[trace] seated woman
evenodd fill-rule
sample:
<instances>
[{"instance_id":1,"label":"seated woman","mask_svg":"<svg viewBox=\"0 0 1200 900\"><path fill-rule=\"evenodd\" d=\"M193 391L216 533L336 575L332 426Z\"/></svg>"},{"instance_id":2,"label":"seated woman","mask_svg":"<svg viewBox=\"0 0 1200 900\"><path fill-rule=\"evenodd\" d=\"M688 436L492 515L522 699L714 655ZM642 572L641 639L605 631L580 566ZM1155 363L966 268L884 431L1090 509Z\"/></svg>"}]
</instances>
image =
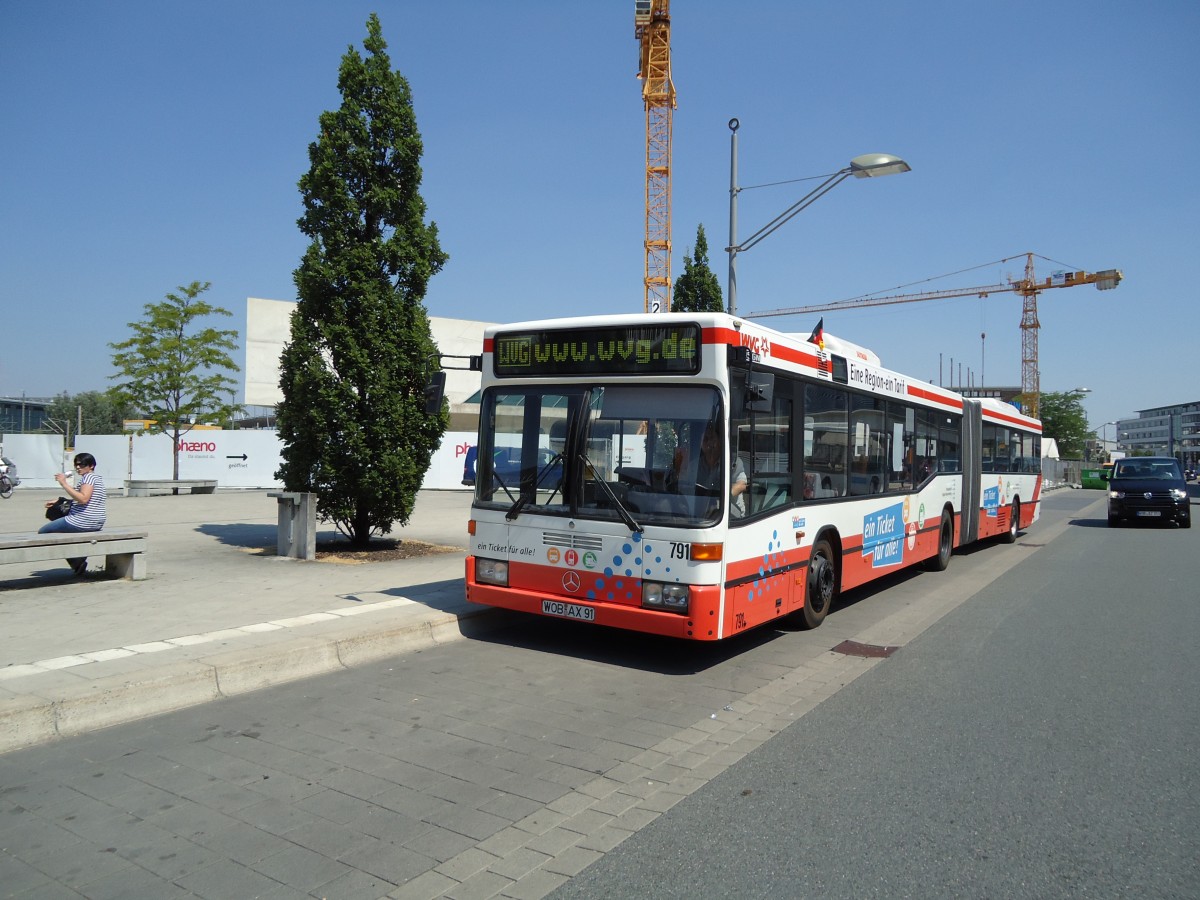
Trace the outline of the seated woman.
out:
<instances>
[{"instance_id":1,"label":"seated woman","mask_svg":"<svg viewBox=\"0 0 1200 900\"><path fill-rule=\"evenodd\" d=\"M56 473L55 478L72 501L70 512L64 517L48 522L39 529L39 533L76 533L102 530L106 520L106 494L103 478L95 473L96 459L89 453L78 453L74 459L74 465L79 477L78 486L72 485L65 473ZM76 575L84 575L87 570L87 562L85 558L66 559ZM45 504L47 508L53 506L56 501L50 501Z\"/></svg>"}]
</instances>

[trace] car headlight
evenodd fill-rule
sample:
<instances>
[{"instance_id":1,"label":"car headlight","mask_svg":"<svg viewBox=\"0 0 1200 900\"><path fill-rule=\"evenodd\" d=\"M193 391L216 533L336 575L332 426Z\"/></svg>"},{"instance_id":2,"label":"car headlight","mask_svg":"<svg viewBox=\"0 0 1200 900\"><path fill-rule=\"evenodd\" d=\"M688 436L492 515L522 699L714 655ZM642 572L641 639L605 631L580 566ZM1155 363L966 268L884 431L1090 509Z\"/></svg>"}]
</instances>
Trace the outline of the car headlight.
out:
<instances>
[{"instance_id":1,"label":"car headlight","mask_svg":"<svg viewBox=\"0 0 1200 900\"><path fill-rule=\"evenodd\" d=\"M1171 489L1171 495L1174 500L1179 501L1187 500L1189 496L1187 491L1183 489Z\"/></svg>"},{"instance_id":2,"label":"car headlight","mask_svg":"<svg viewBox=\"0 0 1200 900\"><path fill-rule=\"evenodd\" d=\"M508 587L508 562L483 558L476 558L476 582L505 587Z\"/></svg>"},{"instance_id":3,"label":"car headlight","mask_svg":"<svg viewBox=\"0 0 1200 900\"><path fill-rule=\"evenodd\" d=\"M1109 494L1110 499L1124 499L1125 495L1125 491L1111 490Z\"/></svg>"},{"instance_id":4,"label":"car headlight","mask_svg":"<svg viewBox=\"0 0 1200 900\"><path fill-rule=\"evenodd\" d=\"M665 584L653 582L643 582L642 606L646 608L658 609L686 614L688 610L689 600L689 589L687 584Z\"/></svg>"}]
</instances>

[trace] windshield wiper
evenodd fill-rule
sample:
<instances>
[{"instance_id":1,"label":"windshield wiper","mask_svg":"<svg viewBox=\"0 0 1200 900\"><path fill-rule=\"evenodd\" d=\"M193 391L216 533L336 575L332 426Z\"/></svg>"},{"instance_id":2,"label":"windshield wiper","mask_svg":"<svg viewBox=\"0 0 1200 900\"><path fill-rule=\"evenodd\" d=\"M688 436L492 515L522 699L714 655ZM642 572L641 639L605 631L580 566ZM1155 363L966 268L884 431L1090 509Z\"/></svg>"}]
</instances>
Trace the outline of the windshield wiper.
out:
<instances>
[{"instance_id":1,"label":"windshield wiper","mask_svg":"<svg viewBox=\"0 0 1200 900\"><path fill-rule=\"evenodd\" d=\"M564 461L561 453L556 453L539 471L532 490L527 493L523 492L505 514L506 520L515 520L523 509L534 496L542 481L555 463ZM548 504L555 494L558 490L557 486L547 500Z\"/></svg>"},{"instance_id":2,"label":"windshield wiper","mask_svg":"<svg viewBox=\"0 0 1200 900\"><path fill-rule=\"evenodd\" d=\"M623 522L632 532L643 533L644 529L632 516L609 486L605 479L597 477L595 482L600 485L618 512ZM583 464L594 472L598 471L596 467L582 450L578 455Z\"/></svg>"}]
</instances>

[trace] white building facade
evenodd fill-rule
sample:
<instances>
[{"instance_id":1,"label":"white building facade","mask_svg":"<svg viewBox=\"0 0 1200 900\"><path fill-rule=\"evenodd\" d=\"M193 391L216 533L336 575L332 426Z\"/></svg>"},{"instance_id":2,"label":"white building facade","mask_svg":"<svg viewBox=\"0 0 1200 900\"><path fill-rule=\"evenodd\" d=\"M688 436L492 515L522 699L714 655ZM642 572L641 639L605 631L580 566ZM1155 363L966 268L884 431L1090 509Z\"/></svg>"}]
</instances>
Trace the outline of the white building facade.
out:
<instances>
[{"instance_id":1,"label":"white building facade","mask_svg":"<svg viewBox=\"0 0 1200 900\"><path fill-rule=\"evenodd\" d=\"M1182 404L1156 407L1137 411L1137 417L1117 421L1117 448L1129 454L1175 456L1187 466L1195 467L1200 460L1200 400Z\"/></svg>"}]
</instances>

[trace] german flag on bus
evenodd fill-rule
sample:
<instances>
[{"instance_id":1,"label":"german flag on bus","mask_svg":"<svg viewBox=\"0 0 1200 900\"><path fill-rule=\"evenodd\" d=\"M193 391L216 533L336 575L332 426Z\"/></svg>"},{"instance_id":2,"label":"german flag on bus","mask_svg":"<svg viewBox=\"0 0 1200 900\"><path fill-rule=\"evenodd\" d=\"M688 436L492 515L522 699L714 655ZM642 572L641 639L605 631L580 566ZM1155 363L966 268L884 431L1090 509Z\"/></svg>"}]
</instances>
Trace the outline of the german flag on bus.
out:
<instances>
[{"instance_id":1,"label":"german flag on bus","mask_svg":"<svg viewBox=\"0 0 1200 900\"><path fill-rule=\"evenodd\" d=\"M817 345L822 350L824 350L823 316L818 322L808 339L809 342Z\"/></svg>"}]
</instances>

